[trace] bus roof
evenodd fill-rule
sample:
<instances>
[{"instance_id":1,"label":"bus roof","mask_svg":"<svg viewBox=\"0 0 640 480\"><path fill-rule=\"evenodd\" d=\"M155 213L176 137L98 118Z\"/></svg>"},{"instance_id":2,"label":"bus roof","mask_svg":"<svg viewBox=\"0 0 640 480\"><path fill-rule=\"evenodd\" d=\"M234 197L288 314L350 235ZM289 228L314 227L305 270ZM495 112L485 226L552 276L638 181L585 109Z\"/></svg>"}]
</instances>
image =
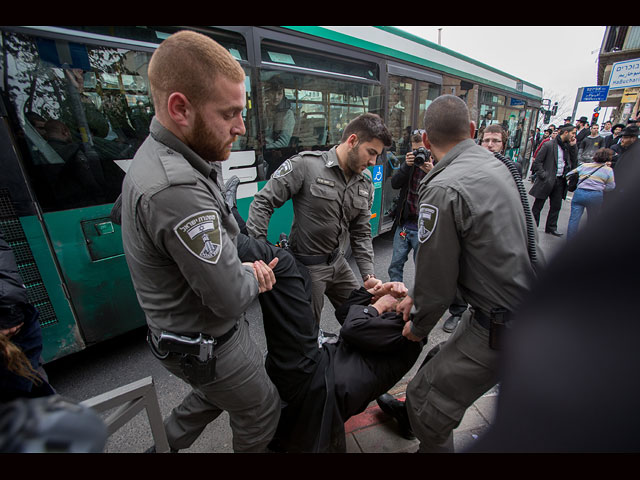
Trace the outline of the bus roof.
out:
<instances>
[{"instance_id":1,"label":"bus roof","mask_svg":"<svg viewBox=\"0 0 640 480\"><path fill-rule=\"evenodd\" d=\"M359 48L456 76L466 79L502 89L537 100L541 100L543 96L543 89L531 83L449 49L397 28L389 26L282 26L284 28Z\"/></svg>"}]
</instances>

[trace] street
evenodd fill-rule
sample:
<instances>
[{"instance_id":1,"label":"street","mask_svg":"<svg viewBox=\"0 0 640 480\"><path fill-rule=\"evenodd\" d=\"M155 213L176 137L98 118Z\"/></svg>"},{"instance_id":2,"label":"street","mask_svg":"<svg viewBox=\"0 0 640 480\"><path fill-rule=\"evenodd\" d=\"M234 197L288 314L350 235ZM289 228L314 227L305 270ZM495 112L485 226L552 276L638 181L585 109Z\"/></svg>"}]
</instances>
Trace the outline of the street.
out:
<instances>
[{"instance_id":1,"label":"street","mask_svg":"<svg viewBox=\"0 0 640 480\"><path fill-rule=\"evenodd\" d=\"M62 396L75 401L82 401L149 376L153 378L162 414L165 418L189 391L189 386L165 370L152 355L145 342L146 328L136 330L118 338L91 347L84 351L45 365L51 383ZM105 449L106 453L141 453L154 443L146 414L142 412L110 437ZM231 433L226 413L207 427L200 437L187 452L210 453L232 453ZM388 281L387 269L392 255L392 231L374 239L376 274L382 281ZM541 215L542 228L538 229L539 239L547 261L566 243L565 237L559 238L544 233L544 224L548 210L548 201ZM443 321L449 316L447 311L429 337L429 344L412 370L399 382L394 391L404 391L404 387L413 376L415 371L430 348L450 336L441 329ZM267 352L258 301L255 301L247 312L251 335L262 351ZM320 327L325 331L338 333L339 325L333 316L331 304L326 300ZM570 210L570 197L563 202L558 228L565 234ZM405 266L405 283L411 284L415 276L414 261L410 259ZM525 180L525 187L528 191L532 184ZM351 261L352 266L357 273L355 262Z\"/></svg>"}]
</instances>

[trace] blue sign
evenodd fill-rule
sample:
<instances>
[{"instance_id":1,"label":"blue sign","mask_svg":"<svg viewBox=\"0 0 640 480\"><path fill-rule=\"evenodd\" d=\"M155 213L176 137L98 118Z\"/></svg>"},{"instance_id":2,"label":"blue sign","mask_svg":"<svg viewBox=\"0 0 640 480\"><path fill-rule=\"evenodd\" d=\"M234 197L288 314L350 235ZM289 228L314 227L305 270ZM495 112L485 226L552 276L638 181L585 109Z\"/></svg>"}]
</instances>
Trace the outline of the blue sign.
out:
<instances>
[{"instance_id":1,"label":"blue sign","mask_svg":"<svg viewBox=\"0 0 640 480\"><path fill-rule=\"evenodd\" d=\"M608 85L604 86L600 86L584 87L581 100L582 102L599 101L605 101L608 95L609 87Z\"/></svg>"},{"instance_id":2,"label":"blue sign","mask_svg":"<svg viewBox=\"0 0 640 480\"><path fill-rule=\"evenodd\" d=\"M374 184L374 188L376 188L380 187L383 179L383 165L377 165L373 167L372 178Z\"/></svg>"},{"instance_id":3,"label":"blue sign","mask_svg":"<svg viewBox=\"0 0 640 480\"><path fill-rule=\"evenodd\" d=\"M513 106L521 106L525 105L525 101L523 100L512 98L510 98L510 105Z\"/></svg>"}]
</instances>

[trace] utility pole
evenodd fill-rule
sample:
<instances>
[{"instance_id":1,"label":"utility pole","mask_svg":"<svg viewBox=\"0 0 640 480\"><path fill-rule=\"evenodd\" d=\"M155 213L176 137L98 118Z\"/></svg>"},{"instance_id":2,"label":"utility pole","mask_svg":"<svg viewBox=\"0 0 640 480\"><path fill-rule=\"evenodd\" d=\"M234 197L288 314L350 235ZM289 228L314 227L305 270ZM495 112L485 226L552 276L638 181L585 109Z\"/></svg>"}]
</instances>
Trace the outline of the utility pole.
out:
<instances>
[{"instance_id":1,"label":"utility pole","mask_svg":"<svg viewBox=\"0 0 640 480\"><path fill-rule=\"evenodd\" d=\"M438 45L441 45L441 36L442 28L438 28Z\"/></svg>"}]
</instances>

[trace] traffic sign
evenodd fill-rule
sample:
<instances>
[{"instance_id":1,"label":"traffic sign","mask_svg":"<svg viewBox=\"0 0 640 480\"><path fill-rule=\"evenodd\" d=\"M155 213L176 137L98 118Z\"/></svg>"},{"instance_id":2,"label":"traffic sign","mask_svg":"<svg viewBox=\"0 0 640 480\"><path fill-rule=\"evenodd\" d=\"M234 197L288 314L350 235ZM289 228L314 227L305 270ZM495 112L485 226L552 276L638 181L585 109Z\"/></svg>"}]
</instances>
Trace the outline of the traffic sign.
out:
<instances>
[{"instance_id":1,"label":"traffic sign","mask_svg":"<svg viewBox=\"0 0 640 480\"><path fill-rule=\"evenodd\" d=\"M634 87L640 87L640 58L637 59L629 60L613 63L611 73L609 80L609 89L618 89Z\"/></svg>"},{"instance_id":2,"label":"traffic sign","mask_svg":"<svg viewBox=\"0 0 640 480\"><path fill-rule=\"evenodd\" d=\"M606 101L609 89L609 85L606 86L599 86L583 87L581 102L600 101Z\"/></svg>"}]
</instances>

